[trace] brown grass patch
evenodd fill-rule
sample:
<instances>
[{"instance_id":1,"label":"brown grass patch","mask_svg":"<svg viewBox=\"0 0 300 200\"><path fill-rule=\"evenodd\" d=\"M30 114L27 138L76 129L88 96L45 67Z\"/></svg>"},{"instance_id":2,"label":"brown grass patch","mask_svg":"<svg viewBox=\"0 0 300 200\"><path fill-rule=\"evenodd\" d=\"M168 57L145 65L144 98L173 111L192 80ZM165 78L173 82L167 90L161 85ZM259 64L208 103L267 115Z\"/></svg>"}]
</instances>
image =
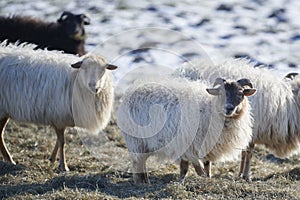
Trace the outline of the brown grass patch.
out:
<instances>
[{"instance_id":1,"label":"brown grass patch","mask_svg":"<svg viewBox=\"0 0 300 200\"><path fill-rule=\"evenodd\" d=\"M130 164L124 142L115 123L111 123L106 129L98 151L94 154L89 152L74 129L69 129L66 135L67 141L66 151L67 159L71 172L63 173L57 169L57 161L53 167L48 160L56 139L54 131L48 127L25 124L17 124L11 121L8 126L5 135L9 150L18 164L16 166L0 161L0 198L15 199L132 199L144 198L149 199L165 198L170 199L178 198L183 199L300 199L300 168L298 155L279 163L270 161L266 159L268 152L261 148L256 148L252 164L252 181L248 182L237 179L238 162L214 163L212 167L213 178L209 179L197 176L192 168L184 184L177 183L179 170L177 165L172 164L154 171L150 173L151 185L134 186L129 168Z\"/></svg>"}]
</instances>

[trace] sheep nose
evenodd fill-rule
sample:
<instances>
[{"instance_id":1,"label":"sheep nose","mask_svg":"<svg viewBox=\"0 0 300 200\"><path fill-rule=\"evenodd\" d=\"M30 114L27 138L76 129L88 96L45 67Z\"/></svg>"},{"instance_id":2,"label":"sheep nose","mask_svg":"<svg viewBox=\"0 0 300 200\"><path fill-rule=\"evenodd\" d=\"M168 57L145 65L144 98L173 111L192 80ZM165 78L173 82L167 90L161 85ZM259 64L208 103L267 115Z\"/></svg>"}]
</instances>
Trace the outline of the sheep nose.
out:
<instances>
[{"instance_id":1,"label":"sheep nose","mask_svg":"<svg viewBox=\"0 0 300 200\"><path fill-rule=\"evenodd\" d=\"M235 107L231 104L227 105L226 106L226 114L230 114L234 111Z\"/></svg>"},{"instance_id":2,"label":"sheep nose","mask_svg":"<svg viewBox=\"0 0 300 200\"><path fill-rule=\"evenodd\" d=\"M91 83L88 84L91 91L95 93L99 92L98 91L98 88L96 87L96 83L91 82Z\"/></svg>"}]
</instances>

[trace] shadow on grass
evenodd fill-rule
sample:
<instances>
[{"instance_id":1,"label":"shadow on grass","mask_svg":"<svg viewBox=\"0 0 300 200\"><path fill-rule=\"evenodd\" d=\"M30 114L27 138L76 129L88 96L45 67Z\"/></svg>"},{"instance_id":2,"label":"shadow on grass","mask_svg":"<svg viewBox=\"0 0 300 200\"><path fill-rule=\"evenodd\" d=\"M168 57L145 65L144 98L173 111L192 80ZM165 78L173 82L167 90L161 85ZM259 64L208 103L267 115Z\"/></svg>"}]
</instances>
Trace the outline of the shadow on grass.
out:
<instances>
[{"instance_id":1,"label":"shadow on grass","mask_svg":"<svg viewBox=\"0 0 300 200\"><path fill-rule=\"evenodd\" d=\"M153 177L149 178L152 184L146 186L142 185L138 186L133 183L131 174L122 172L109 172L109 173L84 176L76 175L68 176L68 174L63 175L54 178L43 183L20 184L11 186L10 185L4 186L0 186L0 199L24 194L41 195L54 190L59 191L64 190L64 188L75 189L84 189L88 191L97 191L112 196L116 196L120 198L132 197L143 197L146 193L150 193L161 190L166 187L166 184L175 179L173 174L168 174L164 176L159 178ZM124 180L122 181L113 181L113 177L117 177L118 180Z\"/></svg>"},{"instance_id":2,"label":"shadow on grass","mask_svg":"<svg viewBox=\"0 0 300 200\"><path fill-rule=\"evenodd\" d=\"M14 165L6 162L0 161L0 167L1 171L0 172L0 176L3 176L9 174L15 175L21 171L26 169L26 167L22 165Z\"/></svg>"},{"instance_id":3,"label":"shadow on grass","mask_svg":"<svg viewBox=\"0 0 300 200\"><path fill-rule=\"evenodd\" d=\"M285 172L273 174L266 176L268 177L262 178L259 180L266 181L273 178L278 178L279 176L284 177L287 179L291 180L292 181L300 181L300 168L296 167L298 168L295 168L291 170Z\"/></svg>"}]
</instances>

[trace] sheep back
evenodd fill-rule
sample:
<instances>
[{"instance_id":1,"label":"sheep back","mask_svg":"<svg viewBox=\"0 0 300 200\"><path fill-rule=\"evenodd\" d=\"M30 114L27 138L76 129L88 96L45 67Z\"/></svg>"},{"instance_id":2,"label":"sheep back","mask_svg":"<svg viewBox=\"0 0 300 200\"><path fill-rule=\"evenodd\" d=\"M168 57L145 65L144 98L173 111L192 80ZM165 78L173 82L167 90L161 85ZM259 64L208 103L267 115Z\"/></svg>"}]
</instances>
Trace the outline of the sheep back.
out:
<instances>
[{"instance_id":1,"label":"sheep back","mask_svg":"<svg viewBox=\"0 0 300 200\"><path fill-rule=\"evenodd\" d=\"M74 79L76 78L76 74L71 73L74 71L69 64L79 61L79 57L71 55L64 54L54 51L33 50L34 45L20 46L10 45L6 47L3 43L0 47L0 83L3 87L0 88L0 102L1 118L5 117L9 117L17 121L38 123L43 124L53 125L59 129L68 125L73 125L71 100Z\"/></svg>"}]
</instances>

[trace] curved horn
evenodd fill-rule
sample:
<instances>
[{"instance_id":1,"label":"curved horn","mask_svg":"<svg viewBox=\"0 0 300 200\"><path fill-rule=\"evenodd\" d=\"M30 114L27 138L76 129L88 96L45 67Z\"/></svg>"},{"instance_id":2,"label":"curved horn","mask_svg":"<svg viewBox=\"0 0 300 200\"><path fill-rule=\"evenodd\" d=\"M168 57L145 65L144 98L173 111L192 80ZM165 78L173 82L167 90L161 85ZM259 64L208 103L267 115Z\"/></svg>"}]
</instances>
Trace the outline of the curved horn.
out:
<instances>
[{"instance_id":1,"label":"curved horn","mask_svg":"<svg viewBox=\"0 0 300 200\"><path fill-rule=\"evenodd\" d=\"M286 78L290 78L289 79L293 80L295 76L299 75L299 73L293 72L288 74L284 77Z\"/></svg>"},{"instance_id":2,"label":"curved horn","mask_svg":"<svg viewBox=\"0 0 300 200\"><path fill-rule=\"evenodd\" d=\"M65 11L61 14L60 18L56 21L59 22L61 22L65 20L67 18L65 16L73 15L71 12Z\"/></svg>"},{"instance_id":3,"label":"curved horn","mask_svg":"<svg viewBox=\"0 0 300 200\"><path fill-rule=\"evenodd\" d=\"M216 78L215 83L214 81L213 87L215 87L217 85L223 85L226 80L222 78Z\"/></svg>"},{"instance_id":4,"label":"curved horn","mask_svg":"<svg viewBox=\"0 0 300 200\"><path fill-rule=\"evenodd\" d=\"M237 83L241 84L239 85L243 87L246 86L250 86L248 87L253 88L253 86L250 80L245 78L238 80Z\"/></svg>"}]
</instances>

